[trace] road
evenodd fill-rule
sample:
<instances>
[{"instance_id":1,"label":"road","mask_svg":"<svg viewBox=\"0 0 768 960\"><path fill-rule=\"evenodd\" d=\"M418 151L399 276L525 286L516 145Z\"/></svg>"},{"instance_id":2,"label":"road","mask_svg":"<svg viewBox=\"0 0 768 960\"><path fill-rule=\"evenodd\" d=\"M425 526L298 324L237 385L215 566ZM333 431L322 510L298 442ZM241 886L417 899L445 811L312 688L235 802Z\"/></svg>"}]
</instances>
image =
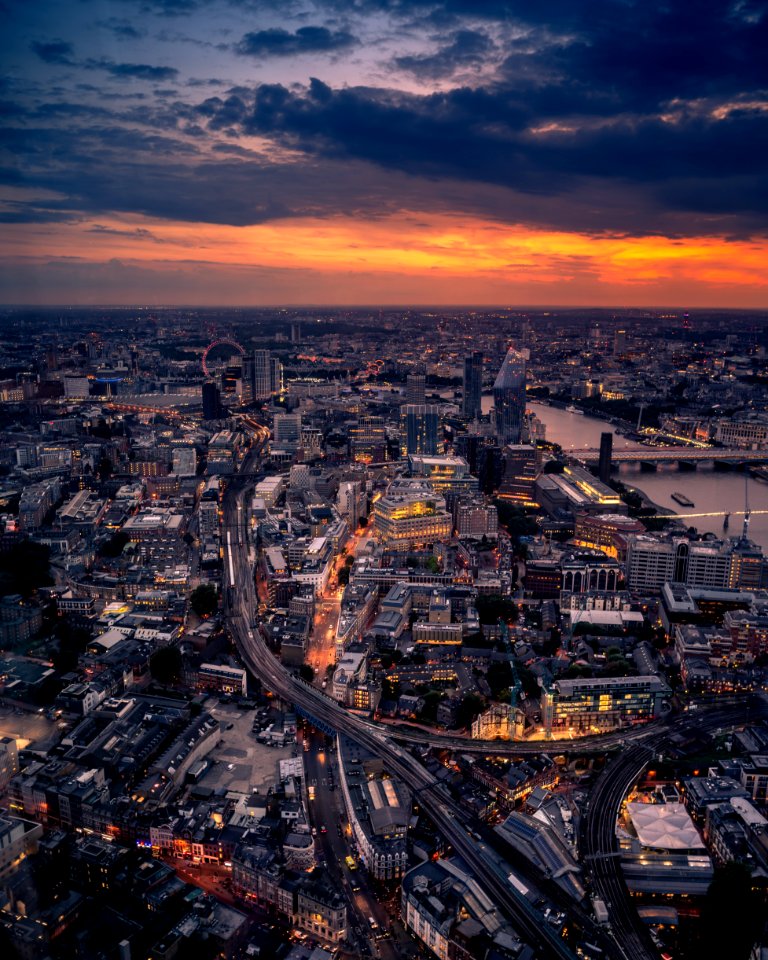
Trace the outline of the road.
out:
<instances>
[{"instance_id":1,"label":"road","mask_svg":"<svg viewBox=\"0 0 768 960\"><path fill-rule=\"evenodd\" d=\"M340 605L338 598L331 599L318 599L316 605L312 633L308 643L306 659L312 666L315 671L315 684L321 687L323 681L328 679L328 666L332 667L336 661L336 629L339 617Z\"/></svg>"},{"instance_id":2,"label":"road","mask_svg":"<svg viewBox=\"0 0 768 960\"><path fill-rule=\"evenodd\" d=\"M325 735L319 732L304 735L308 748L303 754L307 785L315 787L315 799L309 802L311 820L317 831L316 842L319 856L336 881L344 890L349 907L350 941L383 960L399 960L404 954L403 946L413 946L408 938L393 939L391 930L392 918L369 885L366 872L356 867L350 870L346 859L351 856L357 865L358 858L344 812L341 790L336 788L339 780L335 752L329 748ZM381 933L388 932L388 936L376 940L368 921L369 916L374 918Z\"/></svg>"},{"instance_id":3,"label":"road","mask_svg":"<svg viewBox=\"0 0 768 960\"><path fill-rule=\"evenodd\" d=\"M347 711L316 688L294 677L272 654L254 624L255 598L254 584L248 558L243 495L246 488L242 479L233 478L224 500L225 556L225 615L241 658L251 672L269 689L317 721L350 737L383 758L391 774L398 777L418 794L419 804L453 848L464 860L502 914L506 916L520 935L543 957L555 957L573 960L574 955L567 944L542 919L541 914L502 877L488 868L488 863L477 843L469 834L470 818L447 794L413 756L392 741L391 728L384 729ZM660 731L652 729L631 733L625 732L600 738L601 750L622 742L658 736ZM463 750L468 742L457 738L403 734L398 731L398 738L449 746L453 740ZM257 453L253 451L244 460L242 473L250 473ZM604 829L596 834L597 850L604 837ZM610 955L623 958L628 955L617 949ZM573 751L574 741L565 741L564 746ZM551 752L557 747L550 741L545 747ZM514 752L519 754L522 744L515 744ZM534 747L539 753L544 746L542 742ZM498 742L489 745L497 753ZM609 793L613 802L614 786Z\"/></svg>"}]
</instances>

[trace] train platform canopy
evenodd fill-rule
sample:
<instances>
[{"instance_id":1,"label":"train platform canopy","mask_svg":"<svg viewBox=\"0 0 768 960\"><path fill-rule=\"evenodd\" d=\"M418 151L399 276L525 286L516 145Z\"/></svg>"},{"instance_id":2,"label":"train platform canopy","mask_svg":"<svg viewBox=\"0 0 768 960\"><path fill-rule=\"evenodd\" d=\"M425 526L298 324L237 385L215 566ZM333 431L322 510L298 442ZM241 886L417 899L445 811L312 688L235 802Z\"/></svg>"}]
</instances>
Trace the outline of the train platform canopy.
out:
<instances>
[{"instance_id":1,"label":"train platform canopy","mask_svg":"<svg viewBox=\"0 0 768 960\"><path fill-rule=\"evenodd\" d=\"M679 803L667 803L653 804L637 802L629 802L626 809L639 841L643 847L656 850L677 851L692 851L705 849L703 841L683 804Z\"/></svg>"}]
</instances>

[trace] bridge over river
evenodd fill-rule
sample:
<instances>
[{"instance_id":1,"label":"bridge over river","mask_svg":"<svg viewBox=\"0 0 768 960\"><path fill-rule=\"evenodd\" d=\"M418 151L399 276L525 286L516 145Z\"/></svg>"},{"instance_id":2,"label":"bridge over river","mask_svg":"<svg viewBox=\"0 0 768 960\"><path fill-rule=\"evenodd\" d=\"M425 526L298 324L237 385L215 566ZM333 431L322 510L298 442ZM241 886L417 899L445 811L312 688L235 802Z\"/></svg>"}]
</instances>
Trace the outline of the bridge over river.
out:
<instances>
[{"instance_id":1,"label":"bridge over river","mask_svg":"<svg viewBox=\"0 0 768 960\"><path fill-rule=\"evenodd\" d=\"M670 447L642 447L613 450L611 459L613 463L631 463L635 462L656 463L684 461L690 463L708 461L747 463L768 463L768 450L751 450L720 448L707 448L683 446L674 446ZM588 463L599 462L600 450L596 448L584 448L567 451L572 457Z\"/></svg>"}]
</instances>

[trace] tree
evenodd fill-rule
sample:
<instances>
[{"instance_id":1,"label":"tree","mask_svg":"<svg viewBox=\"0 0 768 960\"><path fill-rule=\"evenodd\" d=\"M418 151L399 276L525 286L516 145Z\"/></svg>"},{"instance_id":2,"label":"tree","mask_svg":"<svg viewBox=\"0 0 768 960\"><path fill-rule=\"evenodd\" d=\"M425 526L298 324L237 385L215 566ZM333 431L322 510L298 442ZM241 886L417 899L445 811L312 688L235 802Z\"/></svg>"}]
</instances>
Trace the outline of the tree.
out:
<instances>
[{"instance_id":1,"label":"tree","mask_svg":"<svg viewBox=\"0 0 768 960\"><path fill-rule=\"evenodd\" d=\"M122 531L117 531L107 540L101 544L98 549L98 554L103 557L113 559L119 557L122 553L129 540L129 536Z\"/></svg>"},{"instance_id":2,"label":"tree","mask_svg":"<svg viewBox=\"0 0 768 960\"><path fill-rule=\"evenodd\" d=\"M419 713L419 719L430 722L435 722L437 715L437 709L440 702L446 695L439 690L431 689L424 696L424 705L422 709Z\"/></svg>"},{"instance_id":3,"label":"tree","mask_svg":"<svg viewBox=\"0 0 768 960\"><path fill-rule=\"evenodd\" d=\"M50 586L53 582L50 573L50 548L45 546L25 540L13 545L6 553L0 554L0 595L18 593L26 597L42 586Z\"/></svg>"},{"instance_id":4,"label":"tree","mask_svg":"<svg viewBox=\"0 0 768 960\"><path fill-rule=\"evenodd\" d=\"M359 520L359 525L361 529L365 529L367 527L368 523L368 519L365 517L361 517Z\"/></svg>"},{"instance_id":5,"label":"tree","mask_svg":"<svg viewBox=\"0 0 768 960\"><path fill-rule=\"evenodd\" d=\"M201 585L194 590L190 596L190 604L194 612L200 617L209 617L217 611L218 607L218 592L213 584L206 583Z\"/></svg>"},{"instance_id":6,"label":"tree","mask_svg":"<svg viewBox=\"0 0 768 960\"><path fill-rule=\"evenodd\" d=\"M350 568L345 566L338 571L337 579L339 586L345 586L349 583L350 575Z\"/></svg>"},{"instance_id":7,"label":"tree","mask_svg":"<svg viewBox=\"0 0 768 960\"><path fill-rule=\"evenodd\" d=\"M462 699L457 709L456 718L458 728L463 729L469 727L473 721L485 708L485 702L483 698L476 694L472 693L468 693Z\"/></svg>"},{"instance_id":8,"label":"tree","mask_svg":"<svg viewBox=\"0 0 768 960\"><path fill-rule=\"evenodd\" d=\"M113 465L111 460L105 455L100 458L100 459L97 465L96 470L100 480L105 481L110 477L113 471Z\"/></svg>"},{"instance_id":9,"label":"tree","mask_svg":"<svg viewBox=\"0 0 768 960\"><path fill-rule=\"evenodd\" d=\"M308 683L312 683L315 676L315 672L311 665L305 663L300 665L298 672L300 678L304 680Z\"/></svg>"},{"instance_id":10,"label":"tree","mask_svg":"<svg viewBox=\"0 0 768 960\"><path fill-rule=\"evenodd\" d=\"M401 686L399 681L386 677L382 683L382 700L398 700L401 692Z\"/></svg>"},{"instance_id":11,"label":"tree","mask_svg":"<svg viewBox=\"0 0 768 960\"><path fill-rule=\"evenodd\" d=\"M512 601L500 595L482 595L477 598L476 606L481 624L497 624L499 620L506 622L513 622L517 620L518 612L517 605Z\"/></svg>"},{"instance_id":12,"label":"tree","mask_svg":"<svg viewBox=\"0 0 768 960\"><path fill-rule=\"evenodd\" d=\"M65 618L56 625L56 635L58 642L58 650L52 656L54 667L61 673L69 672L77 667L79 657L85 650L91 635L90 631L85 627L73 626L69 619Z\"/></svg>"},{"instance_id":13,"label":"tree","mask_svg":"<svg viewBox=\"0 0 768 960\"><path fill-rule=\"evenodd\" d=\"M433 554L426 560L426 567L431 573L436 574L440 571L440 564L437 558Z\"/></svg>"},{"instance_id":14,"label":"tree","mask_svg":"<svg viewBox=\"0 0 768 960\"><path fill-rule=\"evenodd\" d=\"M703 960L714 960L725 957L731 960L746 960L762 928L763 915L760 897L752 890L751 868L740 862L731 862L716 870L702 906L700 923L701 941L695 954Z\"/></svg>"},{"instance_id":15,"label":"tree","mask_svg":"<svg viewBox=\"0 0 768 960\"><path fill-rule=\"evenodd\" d=\"M150 658L150 672L153 679L164 685L175 683L180 679L182 670L182 657L178 648L174 646L165 646L158 649Z\"/></svg>"},{"instance_id":16,"label":"tree","mask_svg":"<svg viewBox=\"0 0 768 960\"><path fill-rule=\"evenodd\" d=\"M510 535L514 537L527 536L535 536L539 530L536 520L527 515L523 509L502 498L498 498L493 500L498 512L499 523L507 529Z\"/></svg>"},{"instance_id":17,"label":"tree","mask_svg":"<svg viewBox=\"0 0 768 960\"><path fill-rule=\"evenodd\" d=\"M542 471L546 474L560 474L564 472L565 466L563 463L557 460L549 460L544 466Z\"/></svg>"}]
</instances>

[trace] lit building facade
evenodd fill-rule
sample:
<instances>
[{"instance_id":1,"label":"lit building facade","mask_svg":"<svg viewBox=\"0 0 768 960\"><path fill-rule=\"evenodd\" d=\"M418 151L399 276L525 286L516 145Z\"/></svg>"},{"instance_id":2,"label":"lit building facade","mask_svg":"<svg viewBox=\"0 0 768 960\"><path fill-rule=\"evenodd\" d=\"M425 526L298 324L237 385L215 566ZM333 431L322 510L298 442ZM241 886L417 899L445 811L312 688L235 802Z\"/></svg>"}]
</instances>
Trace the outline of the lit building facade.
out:
<instances>
[{"instance_id":1,"label":"lit building facade","mask_svg":"<svg viewBox=\"0 0 768 960\"><path fill-rule=\"evenodd\" d=\"M556 681L551 688L542 690L541 709L544 732L547 737L563 737L571 733L578 736L600 733L649 721L660 715L663 700L671 694L663 680L655 675L618 678L606 677Z\"/></svg>"},{"instance_id":2,"label":"lit building facade","mask_svg":"<svg viewBox=\"0 0 768 960\"><path fill-rule=\"evenodd\" d=\"M439 407L435 404L407 404L404 408L406 443L406 454L436 455L440 449L439 426Z\"/></svg>"},{"instance_id":3,"label":"lit building facade","mask_svg":"<svg viewBox=\"0 0 768 960\"><path fill-rule=\"evenodd\" d=\"M437 493L428 481L411 479L393 480L385 495L375 502L373 512L375 532L384 544L409 549L449 538L452 530L452 519L445 506L445 499Z\"/></svg>"}]
</instances>

